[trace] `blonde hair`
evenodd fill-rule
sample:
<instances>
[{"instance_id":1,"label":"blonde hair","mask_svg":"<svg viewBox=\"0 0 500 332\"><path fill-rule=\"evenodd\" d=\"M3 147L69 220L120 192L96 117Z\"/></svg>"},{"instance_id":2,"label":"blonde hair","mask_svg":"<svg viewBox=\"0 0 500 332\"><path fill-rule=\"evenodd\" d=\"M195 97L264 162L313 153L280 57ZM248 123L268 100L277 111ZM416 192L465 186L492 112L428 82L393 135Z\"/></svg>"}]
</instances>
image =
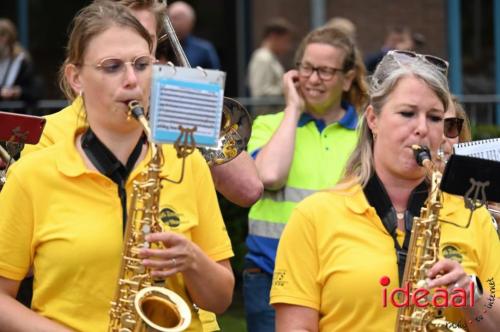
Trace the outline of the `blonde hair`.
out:
<instances>
[{"instance_id":1,"label":"blonde hair","mask_svg":"<svg viewBox=\"0 0 500 332\"><path fill-rule=\"evenodd\" d=\"M306 47L310 44L317 43L326 44L341 49L346 53L342 67L344 73L352 69L356 72L349 91L343 91L342 99L347 101L353 105L359 115L368 100L368 86L365 79L366 71L361 55L354 41L347 35L341 31L335 28L323 27L312 31L303 39L296 52L295 59L297 63L301 61L304 55Z\"/></svg>"},{"instance_id":2,"label":"blonde hair","mask_svg":"<svg viewBox=\"0 0 500 332\"><path fill-rule=\"evenodd\" d=\"M152 51L153 43L149 34L139 21L133 16L128 8L115 2L109 1L97 1L80 10L74 18L72 24L72 28L66 50L66 58L59 71L59 85L68 100L73 101L77 95L73 90L67 80L64 72L67 65L72 64L79 67L82 63L87 48L92 38L102 33L113 26L128 27L136 32L147 41L150 52Z\"/></svg>"},{"instance_id":3,"label":"blonde hair","mask_svg":"<svg viewBox=\"0 0 500 332\"><path fill-rule=\"evenodd\" d=\"M402 64L389 54L385 56L377 67L370 81L370 104L378 117L391 94L400 80L405 77L416 77L425 83L436 95L442 103L445 110L447 109L450 97L447 80L443 73L434 66L416 57ZM372 175L374 170L373 147L374 140L373 135L363 115L359 129L359 136L357 145L346 165L344 176L342 182L350 182L354 179L364 187Z\"/></svg>"}]
</instances>

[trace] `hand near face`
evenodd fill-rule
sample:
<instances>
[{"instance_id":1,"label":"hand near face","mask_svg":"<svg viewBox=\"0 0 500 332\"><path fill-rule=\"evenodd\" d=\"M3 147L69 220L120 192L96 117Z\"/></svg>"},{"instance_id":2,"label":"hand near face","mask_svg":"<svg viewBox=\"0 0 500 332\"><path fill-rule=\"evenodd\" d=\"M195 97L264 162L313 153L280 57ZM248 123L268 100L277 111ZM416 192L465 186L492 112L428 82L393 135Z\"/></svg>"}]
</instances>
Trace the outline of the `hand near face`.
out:
<instances>
[{"instance_id":1,"label":"hand near face","mask_svg":"<svg viewBox=\"0 0 500 332\"><path fill-rule=\"evenodd\" d=\"M299 89L299 78L298 71L294 69L295 70L291 70L284 74L283 79L283 90L285 97L287 108L291 106L292 108L303 112L305 107L305 103Z\"/></svg>"},{"instance_id":2,"label":"hand near face","mask_svg":"<svg viewBox=\"0 0 500 332\"><path fill-rule=\"evenodd\" d=\"M191 268L195 261L195 251L194 244L183 236L172 232L163 232L159 233L153 233L147 236L146 240L151 243L162 243L164 248L158 249L151 248L149 249L142 249L139 255L143 260L143 265L152 269L151 273L153 277L165 278L179 272L183 272Z\"/></svg>"}]
</instances>

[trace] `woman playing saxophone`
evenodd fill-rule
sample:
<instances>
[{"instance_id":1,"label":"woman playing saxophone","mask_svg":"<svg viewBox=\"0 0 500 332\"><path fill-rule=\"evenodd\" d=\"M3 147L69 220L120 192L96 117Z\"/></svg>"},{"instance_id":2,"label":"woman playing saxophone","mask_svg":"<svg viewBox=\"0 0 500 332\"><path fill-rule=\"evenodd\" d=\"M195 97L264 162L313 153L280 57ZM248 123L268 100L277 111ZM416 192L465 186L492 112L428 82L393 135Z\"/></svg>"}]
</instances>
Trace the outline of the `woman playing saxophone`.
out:
<instances>
[{"instance_id":1,"label":"woman playing saxophone","mask_svg":"<svg viewBox=\"0 0 500 332\"><path fill-rule=\"evenodd\" d=\"M379 64L370 82L370 101L365 112L356 149L347 164L343 181L333 189L312 195L296 207L284 231L279 245L270 302L277 308L277 331L394 331L398 317L398 307L415 303L415 297L393 296L396 289L403 278L405 262L412 257L408 249L413 220L429 213L420 212L430 197L429 173L417 163L412 146L417 145L427 147L434 158L443 138L443 120L449 101L448 83L445 74L448 64L442 59L432 56L400 51L390 51ZM467 295L474 295L474 305L469 300L462 306L443 308L447 322L441 331L457 326L470 331L497 331L500 323L500 299L491 283L500 281L500 243L486 208L477 209L473 214L471 224L467 225L469 215L462 198L443 193L436 202L433 216L440 224L439 246L424 248L429 251L436 250L437 260L428 265L415 265L416 269L425 269L427 277L418 285L423 291L441 289L449 295L480 283L471 283L474 275L482 282L484 294L479 291L479 286ZM427 296L417 302L435 308L441 303L433 304ZM437 236L427 229L429 237Z\"/></svg>"},{"instance_id":2,"label":"woman playing saxophone","mask_svg":"<svg viewBox=\"0 0 500 332\"><path fill-rule=\"evenodd\" d=\"M123 245L123 233L134 180L140 177L152 158L151 146L144 137L142 125L126 116L130 100L138 100L147 110L153 60L151 56L152 42L149 34L126 7L109 1L101 1L85 8L75 17L67 48L67 57L61 71L68 95L76 112L85 111L88 126L76 129L73 135L51 146L22 158L10 169L9 178L0 195L0 331L106 331L110 320L109 312L117 284ZM222 220L208 166L198 152L186 158L183 182L179 184L164 182L158 204L163 231L146 236L147 243L163 243L162 248L142 248L139 252L141 264L147 267L154 279L167 279L167 287L181 296L191 309L192 322L187 331L203 331L195 306L217 313L223 312L231 301L234 279L228 259L232 256L231 244ZM34 271L34 292L31 311L14 300L19 283L31 266ZM159 175L177 180L181 172L182 160L177 159L175 150L169 146L163 148L164 164Z\"/></svg>"}]
</instances>

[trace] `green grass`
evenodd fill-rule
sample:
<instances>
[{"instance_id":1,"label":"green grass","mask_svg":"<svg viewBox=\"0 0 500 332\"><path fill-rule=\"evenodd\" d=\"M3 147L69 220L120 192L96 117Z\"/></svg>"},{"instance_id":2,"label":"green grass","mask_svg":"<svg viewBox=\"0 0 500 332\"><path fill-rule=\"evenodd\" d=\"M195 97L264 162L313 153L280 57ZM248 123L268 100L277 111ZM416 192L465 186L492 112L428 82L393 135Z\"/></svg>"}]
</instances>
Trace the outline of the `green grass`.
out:
<instances>
[{"instance_id":1,"label":"green grass","mask_svg":"<svg viewBox=\"0 0 500 332\"><path fill-rule=\"evenodd\" d=\"M218 315L217 318L222 332L246 332L246 325L244 311L243 301L241 293L241 286L238 281L235 289L233 301L231 305L227 311L222 315Z\"/></svg>"}]
</instances>

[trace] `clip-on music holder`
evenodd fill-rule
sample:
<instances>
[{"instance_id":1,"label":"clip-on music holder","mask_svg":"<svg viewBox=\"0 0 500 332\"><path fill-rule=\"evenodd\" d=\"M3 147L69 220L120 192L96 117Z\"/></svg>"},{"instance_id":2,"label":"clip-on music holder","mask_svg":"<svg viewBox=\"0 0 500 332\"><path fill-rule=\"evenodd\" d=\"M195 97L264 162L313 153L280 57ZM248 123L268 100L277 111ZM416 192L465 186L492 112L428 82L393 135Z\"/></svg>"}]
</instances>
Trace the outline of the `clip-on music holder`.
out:
<instances>
[{"instance_id":1,"label":"clip-on music holder","mask_svg":"<svg viewBox=\"0 0 500 332\"><path fill-rule=\"evenodd\" d=\"M465 207L471 211L471 217L474 210L484 205L488 201L500 202L500 162L479 158L472 157L453 154L447 162L440 185L442 191L464 197Z\"/></svg>"},{"instance_id":2,"label":"clip-on music holder","mask_svg":"<svg viewBox=\"0 0 500 332\"><path fill-rule=\"evenodd\" d=\"M180 133L174 144L174 147L177 153L177 158L182 158L182 165L180 178L177 180L172 180L168 178L164 178L165 180L175 184L178 184L182 182L184 174L186 157L193 153L196 148L196 144L194 134L198 127L190 128L185 128L179 124L179 129Z\"/></svg>"}]
</instances>

